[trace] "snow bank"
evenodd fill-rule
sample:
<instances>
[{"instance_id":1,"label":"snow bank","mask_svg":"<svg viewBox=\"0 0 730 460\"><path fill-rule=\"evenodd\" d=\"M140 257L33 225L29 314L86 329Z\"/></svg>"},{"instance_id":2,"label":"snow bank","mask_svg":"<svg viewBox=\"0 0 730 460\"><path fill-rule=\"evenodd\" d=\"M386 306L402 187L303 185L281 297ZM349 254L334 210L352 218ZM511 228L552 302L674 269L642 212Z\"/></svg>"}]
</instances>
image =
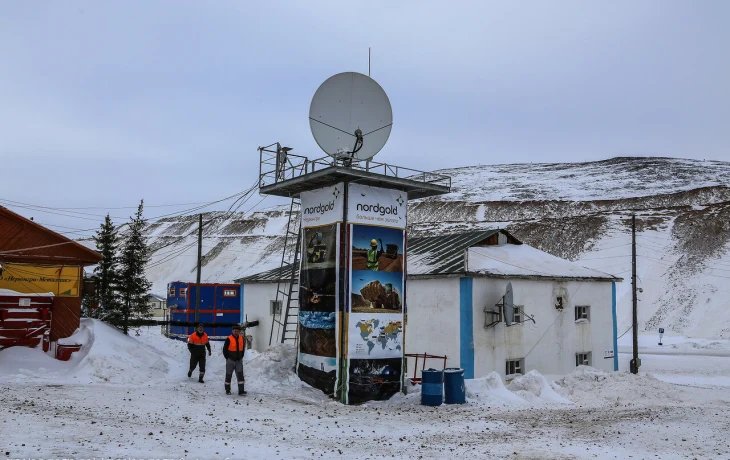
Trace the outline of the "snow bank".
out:
<instances>
[{"instance_id":1,"label":"snow bank","mask_svg":"<svg viewBox=\"0 0 730 460\"><path fill-rule=\"evenodd\" d=\"M573 402L558 394L553 390L549 382L536 370L532 370L526 374L516 378L511 381L508 386L509 390L528 401L534 403L551 403L572 404Z\"/></svg>"},{"instance_id":2,"label":"snow bank","mask_svg":"<svg viewBox=\"0 0 730 460\"><path fill-rule=\"evenodd\" d=\"M271 347L264 352L248 355L252 357L245 365L244 370L246 381L246 389L253 392L273 395L305 397L307 399L315 401L325 401L331 399L320 391L313 388L299 379L294 370L295 369L296 349L292 344L280 344Z\"/></svg>"},{"instance_id":3,"label":"snow bank","mask_svg":"<svg viewBox=\"0 0 730 460\"><path fill-rule=\"evenodd\" d=\"M81 350L72 354L69 361L58 361L49 354L44 353L41 348L12 347L0 352L1 380L47 383L73 383L84 384L105 382L115 384L138 383L147 383L151 380L166 379L168 372L168 363L158 352L100 321L92 319L82 319L80 327L71 337L59 340L60 344L82 344Z\"/></svg>"},{"instance_id":4,"label":"snow bank","mask_svg":"<svg viewBox=\"0 0 730 460\"><path fill-rule=\"evenodd\" d=\"M500 376L497 372L492 372L483 378L465 380L466 394L469 403L478 403L496 407L521 406L526 404L526 401L508 390L504 385Z\"/></svg>"},{"instance_id":5,"label":"snow bank","mask_svg":"<svg viewBox=\"0 0 730 460\"><path fill-rule=\"evenodd\" d=\"M672 402L681 403L681 390L671 384L659 381L650 374L644 375L636 375L625 372L609 372L586 366L579 366L576 371L554 382L552 387L558 394L571 400L577 405L592 407L608 406L665 405Z\"/></svg>"}]
</instances>

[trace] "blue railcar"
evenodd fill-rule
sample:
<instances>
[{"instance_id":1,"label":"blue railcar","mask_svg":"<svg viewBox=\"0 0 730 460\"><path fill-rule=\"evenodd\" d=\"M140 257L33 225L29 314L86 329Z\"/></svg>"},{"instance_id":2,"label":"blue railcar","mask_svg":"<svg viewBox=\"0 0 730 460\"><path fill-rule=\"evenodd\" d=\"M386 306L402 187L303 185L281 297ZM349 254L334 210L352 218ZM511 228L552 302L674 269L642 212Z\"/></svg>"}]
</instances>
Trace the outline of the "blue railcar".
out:
<instances>
[{"instance_id":1,"label":"blue railcar","mask_svg":"<svg viewBox=\"0 0 730 460\"><path fill-rule=\"evenodd\" d=\"M200 283L200 303L198 321L205 323L240 323L244 322L243 287L239 284ZM170 312L170 320L195 322L196 283L176 281L168 284L167 305ZM211 340L223 340L231 334L231 327L206 327L205 331ZM170 326L170 337L187 341L188 336L194 331L195 327L175 326Z\"/></svg>"}]
</instances>

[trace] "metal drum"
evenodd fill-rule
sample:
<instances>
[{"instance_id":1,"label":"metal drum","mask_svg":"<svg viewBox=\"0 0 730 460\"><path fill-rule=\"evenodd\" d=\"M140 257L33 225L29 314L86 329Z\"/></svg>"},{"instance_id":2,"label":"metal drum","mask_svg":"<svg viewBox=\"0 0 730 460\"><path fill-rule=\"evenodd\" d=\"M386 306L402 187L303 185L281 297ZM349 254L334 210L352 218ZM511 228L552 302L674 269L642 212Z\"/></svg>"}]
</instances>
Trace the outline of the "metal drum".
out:
<instances>
[{"instance_id":1,"label":"metal drum","mask_svg":"<svg viewBox=\"0 0 730 460\"><path fill-rule=\"evenodd\" d=\"M424 369L422 372L422 379L421 404L429 406L438 406L442 404L443 400L443 371L432 369Z\"/></svg>"},{"instance_id":2,"label":"metal drum","mask_svg":"<svg viewBox=\"0 0 730 460\"><path fill-rule=\"evenodd\" d=\"M464 370L460 368L448 368L444 370L444 381L445 403L448 404L463 404L466 402L465 391Z\"/></svg>"}]
</instances>

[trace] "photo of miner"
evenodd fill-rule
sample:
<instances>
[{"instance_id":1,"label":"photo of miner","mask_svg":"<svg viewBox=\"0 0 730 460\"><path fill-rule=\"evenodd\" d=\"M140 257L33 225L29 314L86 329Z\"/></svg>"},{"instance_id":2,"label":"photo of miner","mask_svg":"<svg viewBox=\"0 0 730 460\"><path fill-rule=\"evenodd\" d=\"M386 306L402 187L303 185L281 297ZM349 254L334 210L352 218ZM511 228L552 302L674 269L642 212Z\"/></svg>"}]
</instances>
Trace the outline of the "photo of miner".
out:
<instances>
[{"instance_id":1,"label":"photo of miner","mask_svg":"<svg viewBox=\"0 0 730 460\"><path fill-rule=\"evenodd\" d=\"M363 270L393 272L403 272L403 257L404 235L403 230L390 228L361 225L353 225L352 232L352 270Z\"/></svg>"},{"instance_id":2,"label":"photo of miner","mask_svg":"<svg viewBox=\"0 0 730 460\"><path fill-rule=\"evenodd\" d=\"M337 224L323 226L304 229L302 255L302 270L332 268L336 266Z\"/></svg>"}]
</instances>

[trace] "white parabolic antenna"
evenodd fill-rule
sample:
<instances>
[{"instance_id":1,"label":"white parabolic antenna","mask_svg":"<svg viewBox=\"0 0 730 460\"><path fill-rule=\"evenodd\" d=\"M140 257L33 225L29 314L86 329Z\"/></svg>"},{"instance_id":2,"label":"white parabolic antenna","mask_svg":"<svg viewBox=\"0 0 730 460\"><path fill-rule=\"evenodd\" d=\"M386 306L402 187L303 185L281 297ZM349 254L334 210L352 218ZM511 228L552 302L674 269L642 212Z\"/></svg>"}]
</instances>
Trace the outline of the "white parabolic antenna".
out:
<instances>
[{"instance_id":1,"label":"white parabolic antenna","mask_svg":"<svg viewBox=\"0 0 730 460\"><path fill-rule=\"evenodd\" d=\"M514 321L514 310L513 289L511 283L512 282L508 282L504 299L504 319L506 326L510 326Z\"/></svg>"},{"instance_id":2,"label":"white parabolic antenna","mask_svg":"<svg viewBox=\"0 0 730 460\"><path fill-rule=\"evenodd\" d=\"M311 102L309 115L311 132L321 149L334 158L350 158L354 161L368 160L379 152L388 140L393 122L390 102L385 92L379 84L368 76L354 72L346 72L332 76L322 83L315 93Z\"/></svg>"}]
</instances>

